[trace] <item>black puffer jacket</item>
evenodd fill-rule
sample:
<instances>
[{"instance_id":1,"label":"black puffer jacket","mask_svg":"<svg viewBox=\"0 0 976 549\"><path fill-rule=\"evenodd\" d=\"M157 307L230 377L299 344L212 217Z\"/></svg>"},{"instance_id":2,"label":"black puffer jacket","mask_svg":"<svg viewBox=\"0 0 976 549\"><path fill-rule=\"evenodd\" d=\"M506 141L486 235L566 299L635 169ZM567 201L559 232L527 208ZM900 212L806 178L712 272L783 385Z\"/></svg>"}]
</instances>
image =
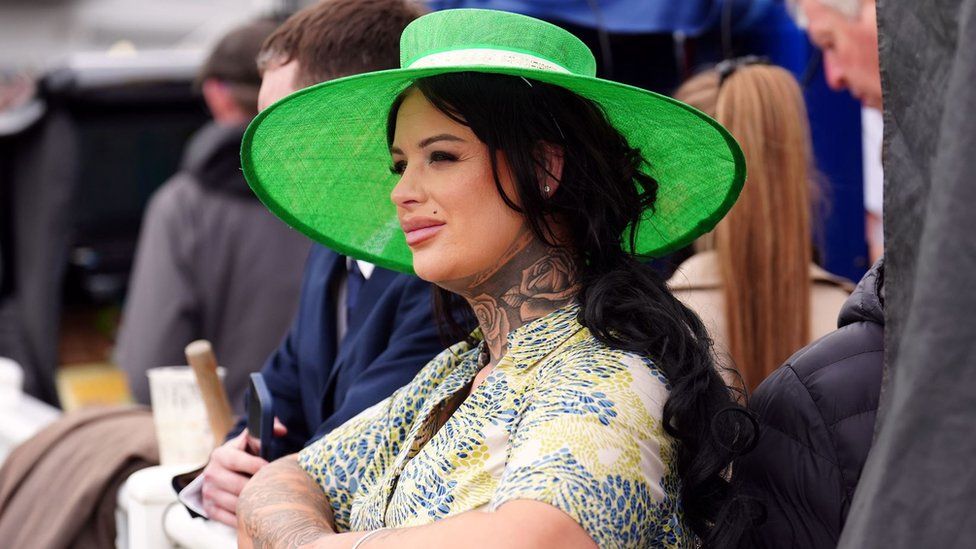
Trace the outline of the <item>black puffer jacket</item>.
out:
<instances>
[{"instance_id":1,"label":"black puffer jacket","mask_svg":"<svg viewBox=\"0 0 976 549\"><path fill-rule=\"evenodd\" d=\"M836 546L871 444L881 384L883 359L883 259L867 273L841 310L838 329L799 351L760 385L750 400L749 406L758 416L762 431L758 446L735 467L734 474L745 492L759 497L767 508L767 521L748 535L742 547L785 548L832 548Z\"/></svg>"}]
</instances>

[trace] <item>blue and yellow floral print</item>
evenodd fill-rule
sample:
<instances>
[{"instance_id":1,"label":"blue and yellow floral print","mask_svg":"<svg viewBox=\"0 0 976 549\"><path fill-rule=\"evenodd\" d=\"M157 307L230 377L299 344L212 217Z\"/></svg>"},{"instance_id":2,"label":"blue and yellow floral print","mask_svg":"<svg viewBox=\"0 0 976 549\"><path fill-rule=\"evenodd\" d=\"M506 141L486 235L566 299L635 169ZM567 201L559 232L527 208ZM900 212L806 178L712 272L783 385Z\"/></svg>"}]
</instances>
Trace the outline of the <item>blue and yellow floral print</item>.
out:
<instances>
[{"instance_id":1,"label":"blue and yellow floral print","mask_svg":"<svg viewBox=\"0 0 976 549\"><path fill-rule=\"evenodd\" d=\"M411 383L302 451L298 461L328 495L339 531L418 526L471 510L493 511L508 501L524 499L546 502L571 515L601 547L691 547L693 537L683 523L673 441L664 431L660 417L669 390L665 377L648 358L607 347L577 322L578 305L568 306L518 328L508 335L509 351L486 379L463 402L439 430L435 420L440 405L467 388L479 369L478 346L463 341L435 357Z\"/></svg>"}]
</instances>

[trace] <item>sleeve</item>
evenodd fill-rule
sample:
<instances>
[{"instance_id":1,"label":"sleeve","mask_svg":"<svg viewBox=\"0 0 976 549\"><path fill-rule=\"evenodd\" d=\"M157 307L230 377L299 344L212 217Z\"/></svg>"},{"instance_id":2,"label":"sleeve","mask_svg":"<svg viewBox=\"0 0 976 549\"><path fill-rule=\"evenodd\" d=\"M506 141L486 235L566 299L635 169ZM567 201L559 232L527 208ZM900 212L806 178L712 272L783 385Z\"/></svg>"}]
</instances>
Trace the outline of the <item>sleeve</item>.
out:
<instances>
[{"instance_id":1,"label":"sleeve","mask_svg":"<svg viewBox=\"0 0 976 549\"><path fill-rule=\"evenodd\" d=\"M344 394L334 413L325 419L312 438L312 442L343 424L365 407L370 406L386 397L396 389L409 383L428 362L444 349L432 313L429 285L414 277L402 277L397 281L404 285L396 313L397 323L390 335L386 348L368 365Z\"/></svg>"},{"instance_id":2,"label":"sleeve","mask_svg":"<svg viewBox=\"0 0 976 549\"><path fill-rule=\"evenodd\" d=\"M183 219L185 212L179 198L186 180L178 179L167 183L154 195L146 211L141 231L118 338L115 359L126 374L135 399L140 403L149 404L149 389L146 371L152 367L173 364L184 364L183 348L198 334L199 324L197 295L189 263L194 235Z\"/></svg>"},{"instance_id":3,"label":"sleeve","mask_svg":"<svg viewBox=\"0 0 976 549\"><path fill-rule=\"evenodd\" d=\"M410 392L408 386L401 389L389 397L365 410L338 428L299 452L299 464L305 471L324 491L333 509L335 525L339 533L348 531L353 498L360 486L378 482L391 465L410 426L407 420L407 410L412 408L410 400L404 396Z\"/></svg>"},{"instance_id":4,"label":"sleeve","mask_svg":"<svg viewBox=\"0 0 976 549\"><path fill-rule=\"evenodd\" d=\"M317 245L311 247L303 274L298 308L287 333L279 345L266 361L260 371L273 398L273 409L275 415L287 429L287 435L273 439L274 455L278 457L296 452L305 446L311 434L306 418L302 395L302 385L298 353L299 341L303 334L318 334L317 322L320 312L314 309L322 302L315 295L324 291L322 277L316 275L321 267L326 253L324 249ZM228 438L234 437L246 428L246 414L229 433ZM246 412L250 389L245 391L243 408Z\"/></svg>"},{"instance_id":5,"label":"sleeve","mask_svg":"<svg viewBox=\"0 0 976 549\"><path fill-rule=\"evenodd\" d=\"M431 389L442 379L456 352L455 347L445 350L426 365L411 383L399 389L390 396L364 411L299 452L299 463L324 491L333 509L336 527L340 533L348 531L353 498L361 486L374 486L382 479L398 454Z\"/></svg>"},{"instance_id":6,"label":"sleeve","mask_svg":"<svg viewBox=\"0 0 976 549\"><path fill-rule=\"evenodd\" d=\"M274 439L275 455L280 456L292 453L305 446L309 433L302 400L301 379L299 369L299 359L296 352L298 339L303 329L302 322L301 308L281 343L267 360L260 371L272 397L274 414L287 429L286 435ZM246 427L246 415L229 435L234 436ZM245 393L244 407L246 411L250 388ZM304 303L298 306L304 308Z\"/></svg>"},{"instance_id":7,"label":"sleeve","mask_svg":"<svg viewBox=\"0 0 976 549\"><path fill-rule=\"evenodd\" d=\"M668 546L681 544L673 476L670 472L671 447L661 425L661 410L668 393L662 375L647 362L630 356L596 358L590 357L553 361L539 377L536 387L529 396L512 437L511 451L502 479L492 499L492 511L508 501L522 499L540 501L560 509L576 520L599 546Z\"/></svg>"}]
</instances>

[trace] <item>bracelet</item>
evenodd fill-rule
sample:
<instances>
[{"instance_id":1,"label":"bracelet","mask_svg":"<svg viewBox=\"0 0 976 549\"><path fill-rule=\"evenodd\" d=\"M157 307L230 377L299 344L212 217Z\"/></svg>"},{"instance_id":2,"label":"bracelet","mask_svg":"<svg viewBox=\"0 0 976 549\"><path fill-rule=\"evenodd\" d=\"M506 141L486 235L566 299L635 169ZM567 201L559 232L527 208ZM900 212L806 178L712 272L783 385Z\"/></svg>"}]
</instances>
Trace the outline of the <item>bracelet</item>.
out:
<instances>
[{"instance_id":1,"label":"bracelet","mask_svg":"<svg viewBox=\"0 0 976 549\"><path fill-rule=\"evenodd\" d=\"M359 539L352 547L352 549L358 549L367 541L371 538L389 528L384 527L370 531L364 536Z\"/></svg>"}]
</instances>

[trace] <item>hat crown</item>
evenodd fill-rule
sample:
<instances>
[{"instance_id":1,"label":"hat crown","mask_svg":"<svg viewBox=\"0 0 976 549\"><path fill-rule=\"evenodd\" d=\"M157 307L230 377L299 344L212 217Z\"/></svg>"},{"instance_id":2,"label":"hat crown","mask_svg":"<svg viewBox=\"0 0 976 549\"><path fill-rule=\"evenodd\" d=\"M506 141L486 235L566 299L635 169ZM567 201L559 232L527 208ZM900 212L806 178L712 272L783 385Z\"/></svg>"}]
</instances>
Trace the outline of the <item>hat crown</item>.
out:
<instances>
[{"instance_id":1,"label":"hat crown","mask_svg":"<svg viewBox=\"0 0 976 549\"><path fill-rule=\"evenodd\" d=\"M471 9L456 9L434 12L418 18L405 28L401 37L400 47L401 67L491 65L516 63L525 68L564 72L593 77L596 73L596 63L593 54L585 44L569 32L549 23L522 15L493 10Z\"/></svg>"}]
</instances>

